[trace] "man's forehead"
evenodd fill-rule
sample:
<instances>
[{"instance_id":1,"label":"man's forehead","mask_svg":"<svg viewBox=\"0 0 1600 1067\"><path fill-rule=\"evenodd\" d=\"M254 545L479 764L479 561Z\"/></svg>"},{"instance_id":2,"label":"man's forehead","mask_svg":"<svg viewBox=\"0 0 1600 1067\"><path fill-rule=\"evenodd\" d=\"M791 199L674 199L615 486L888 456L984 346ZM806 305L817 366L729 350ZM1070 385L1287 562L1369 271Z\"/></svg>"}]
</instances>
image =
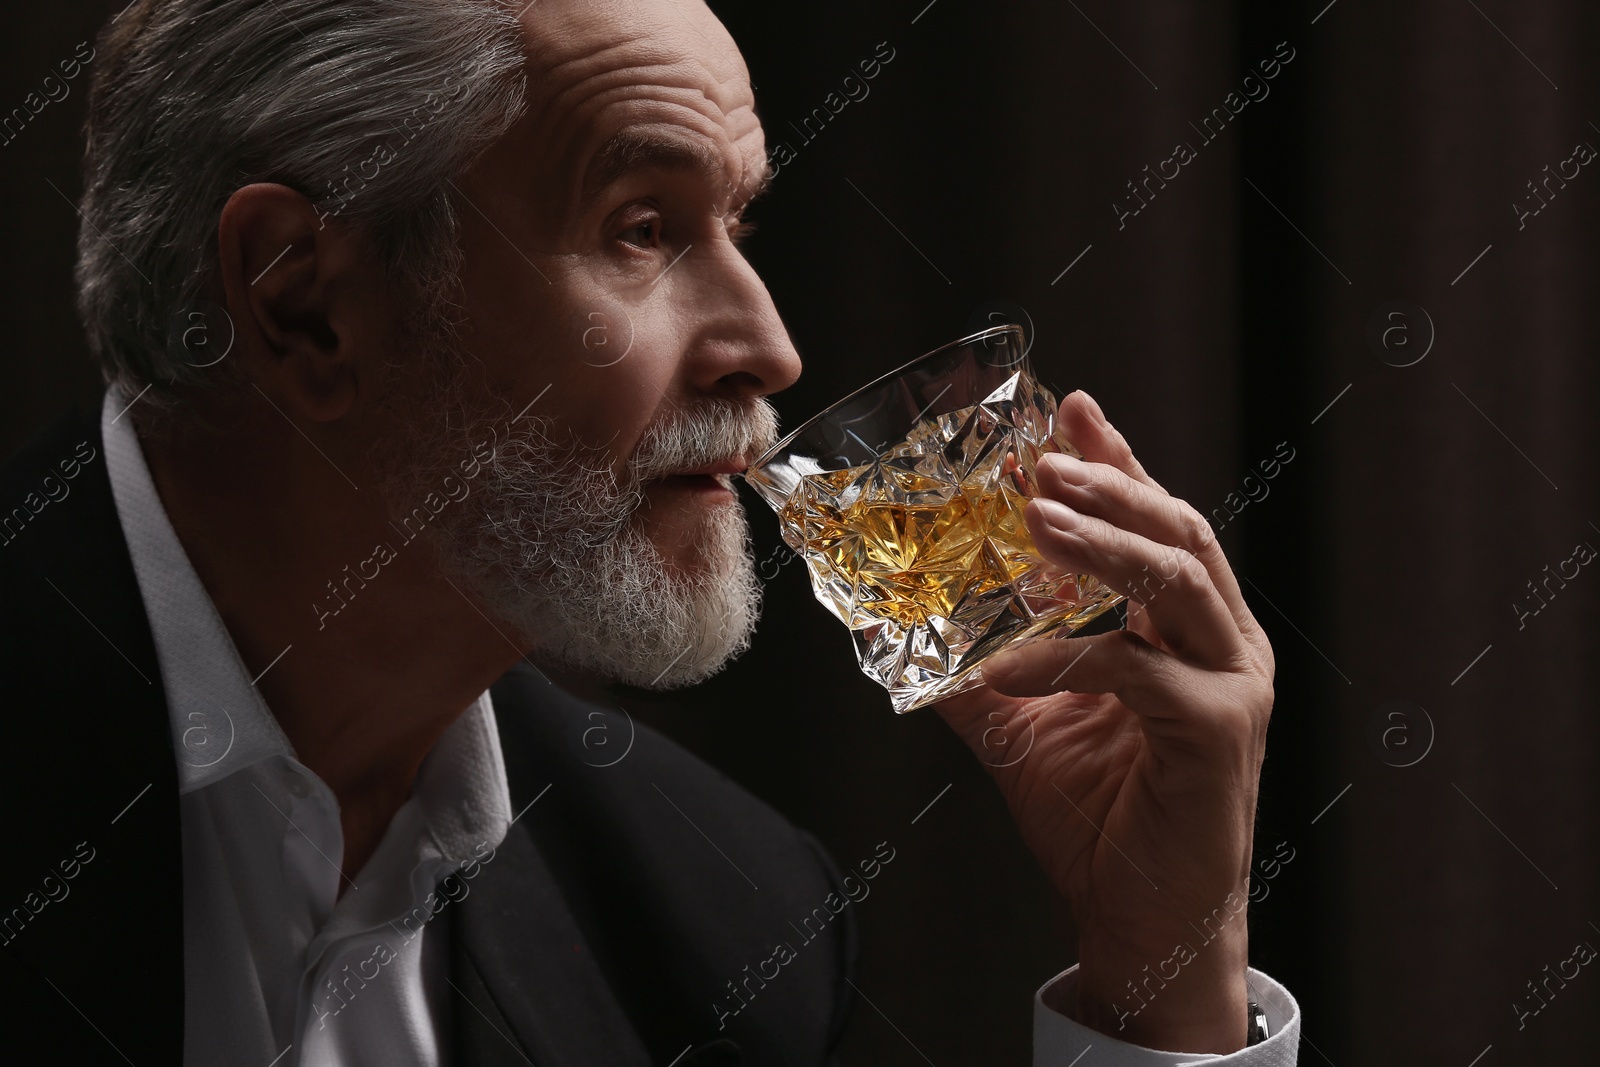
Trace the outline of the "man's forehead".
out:
<instances>
[{"instance_id":1,"label":"man's forehead","mask_svg":"<svg viewBox=\"0 0 1600 1067\"><path fill-rule=\"evenodd\" d=\"M535 0L522 14L528 61L529 131L568 187L586 207L600 190L626 173L648 167L695 172L735 200L748 201L765 188L768 171L748 75L736 44L701 0Z\"/></svg>"},{"instance_id":2,"label":"man's forehead","mask_svg":"<svg viewBox=\"0 0 1600 1067\"><path fill-rule=\"evenodd\" d=\"M748 90L748 76L735 41L701 0L534 0L521 11L531 90L537 94L541 82L561 84L585 69L691 62L703 66L714 84L728 91Z\"/></svg>"}]
</instances>

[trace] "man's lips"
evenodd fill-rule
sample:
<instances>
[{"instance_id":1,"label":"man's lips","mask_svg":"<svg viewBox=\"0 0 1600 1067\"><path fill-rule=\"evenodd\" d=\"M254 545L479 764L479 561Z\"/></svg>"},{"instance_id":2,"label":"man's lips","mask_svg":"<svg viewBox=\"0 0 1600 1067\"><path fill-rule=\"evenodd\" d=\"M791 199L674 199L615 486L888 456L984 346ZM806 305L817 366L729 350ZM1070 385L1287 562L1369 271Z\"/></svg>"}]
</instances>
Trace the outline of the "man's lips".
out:
<instances>
[{"instance_id":1,"label":"man's lips","mask_svg":"<svg viewBox=\"0 0 1600 1067\"><path fill-rule=\"evenodd\" d=\"M723 497L736 500L737 494L732 483L732 476L741 473L749 466L743 456L732 456L687 470L655 477L648 484L690 492L697 497L704 494L712 498Z\"/></svg>"},{"instance_id":2,"label":"man's lips","mask_svg":"<svg viewBox=\"0 0 1600 1067\"><path fill-rule=\"evenodd\" d=\"M748 464L742 457L732 457L706 465L687 471L681 472L675 477L705 475L726 474L730 475L741 473L747 468Z\"/></svg>"},{"instance_id":3,"label":"man's lips","mask_svg":"<svg viewBox=\"0 0 1600 1067\"><path fill-rule=\"evenodd\" d=\"M689 471L664 476L657 479L660 484L699 493L724 494L730 497L736 496L731 481L731 476L742 472L747 465L740 459L735 458L704 465Z\"/></svg>"},{"instance_id":4,"label":"man's lips","mask_svg":"<svg viewBox=\"0 0 1600 1067\"><path fill-rule=\"evenodd\" d=\"M731 490L731 486L728 480L729 476L725 474L683 474L666 476L657 480L664 484L676 485L688 488L714 488Z\"/></svg>"}]
</instances>

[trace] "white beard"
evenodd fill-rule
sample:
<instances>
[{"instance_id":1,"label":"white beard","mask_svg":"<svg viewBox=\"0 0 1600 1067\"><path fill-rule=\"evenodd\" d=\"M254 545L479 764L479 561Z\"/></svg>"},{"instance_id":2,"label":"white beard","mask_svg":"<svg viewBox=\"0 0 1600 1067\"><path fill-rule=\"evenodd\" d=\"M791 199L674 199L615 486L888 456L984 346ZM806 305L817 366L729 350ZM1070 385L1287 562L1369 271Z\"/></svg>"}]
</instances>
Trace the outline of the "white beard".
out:
<instances>
[{"instance_id":1,"label":"white beard","mask_svg":"<svg viewBox=\"0 0 1600 1067\"><path fill-rule=\"evenodd\" d=\"M692 409L666 411L649 426L621 476L613 475L610 451L552 438L550 417L472 414L460 395L461 363L452 375L443 368L425 406L439 413L388 446L382 490L391 509L403 513L452 471L471 488L466 497L445 507L428 527L440 567L449 579L485 606L497 625L539 662L584 670L625 683L663 690L704 681L749 647L762 597L743 509L738 502L701 507L689 567L672 568L638 521L645 481L740 454L753 459L776 440L776 414L764 397L740 402L707 398ZM474 478L461 478L462 462L471 460L476 442L478 456L494 450ZM412 407L407 422L416 427L419 409Z\"/></svg>"}]
</instances>

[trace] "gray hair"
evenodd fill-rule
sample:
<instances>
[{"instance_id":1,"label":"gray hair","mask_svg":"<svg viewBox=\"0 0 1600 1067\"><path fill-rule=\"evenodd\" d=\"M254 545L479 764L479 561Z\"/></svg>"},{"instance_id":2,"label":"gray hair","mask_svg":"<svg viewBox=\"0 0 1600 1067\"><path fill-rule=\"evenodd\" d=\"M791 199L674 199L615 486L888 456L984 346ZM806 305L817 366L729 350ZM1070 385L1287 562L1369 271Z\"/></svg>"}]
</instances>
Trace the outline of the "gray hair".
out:
<instances>
[{"instance_id":1,"label":"gray hair","mask_svg":"<svg viewBox=\"0 0 1600 1067\"><path fill-rule=\"evenodd\" d=\"M443 307L459 272L458 225L451 183L519 117L525 102L521 29L511 7L489 0L140 0L103 31L91 94L76 274L79 312L105 378L133 396L147 387L155 408L171 412L183 390L239 382L230 362L214 366L187 343L188 326L222 293L216 270L220 211L235 190L258 181L294 187L314 205L324 225L333 216L349 222L365 237L393 283L418 306Z\"/></svg>"}]
</instances>

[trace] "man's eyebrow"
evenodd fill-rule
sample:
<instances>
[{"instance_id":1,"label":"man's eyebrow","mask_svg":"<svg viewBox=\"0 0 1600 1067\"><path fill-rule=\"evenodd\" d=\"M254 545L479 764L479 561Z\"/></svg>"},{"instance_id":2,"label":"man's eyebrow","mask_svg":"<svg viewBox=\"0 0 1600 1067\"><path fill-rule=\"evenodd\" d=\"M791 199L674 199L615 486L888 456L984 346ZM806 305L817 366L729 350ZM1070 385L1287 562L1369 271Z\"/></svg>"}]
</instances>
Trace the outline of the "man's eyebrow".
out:
<instances>
[{"instance_id":1,"label":"man's eyebrow","mask_svg":"<svg viewBox=\"0 0 1600 1067\"><path fill-rule=\"evenodd\" d=\"M701 140L669 136L645 131L625 130L612 135L596 151L585 170L579 197L579 213L586 212L606 188L627 175L651 168L691 172L703 177L712 185L727 185L724 162L715 150ZM770 172L763 159L760 179L738 206L742 206L765 192L771 182Z\"/></svg>"}]
</instances>

